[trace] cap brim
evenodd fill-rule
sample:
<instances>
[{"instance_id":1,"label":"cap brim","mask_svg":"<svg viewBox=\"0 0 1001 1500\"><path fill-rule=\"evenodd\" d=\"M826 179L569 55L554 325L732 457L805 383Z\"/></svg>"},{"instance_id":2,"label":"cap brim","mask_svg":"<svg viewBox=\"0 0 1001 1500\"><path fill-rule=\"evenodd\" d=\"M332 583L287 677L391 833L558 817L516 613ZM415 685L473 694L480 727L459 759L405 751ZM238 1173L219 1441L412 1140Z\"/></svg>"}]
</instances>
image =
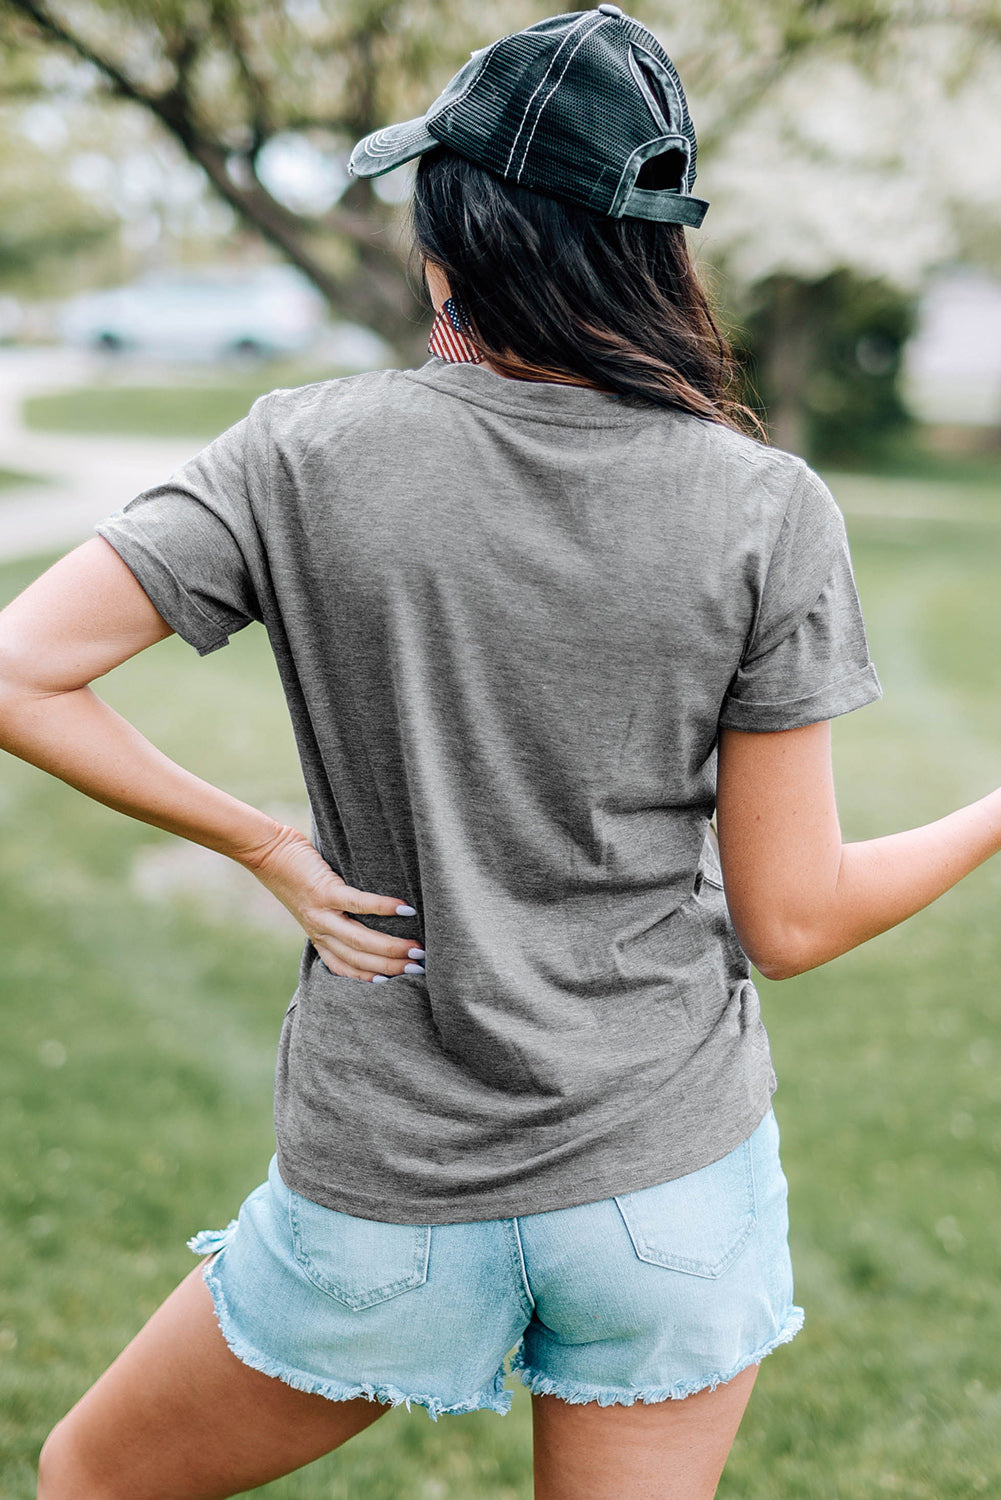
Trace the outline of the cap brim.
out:
<instances>
[{"instance_id":1,"label":"cap brim","mask_svg":"<svg viewBox=\"0 0 1001 1500\"><path fill-rule=\"evenodd\" d=\"M439 146L440 142L428 131L424 117L377 130L354 146L347 169L353 175L367 177L379 176Z\"/></svg>"}]
</instances>

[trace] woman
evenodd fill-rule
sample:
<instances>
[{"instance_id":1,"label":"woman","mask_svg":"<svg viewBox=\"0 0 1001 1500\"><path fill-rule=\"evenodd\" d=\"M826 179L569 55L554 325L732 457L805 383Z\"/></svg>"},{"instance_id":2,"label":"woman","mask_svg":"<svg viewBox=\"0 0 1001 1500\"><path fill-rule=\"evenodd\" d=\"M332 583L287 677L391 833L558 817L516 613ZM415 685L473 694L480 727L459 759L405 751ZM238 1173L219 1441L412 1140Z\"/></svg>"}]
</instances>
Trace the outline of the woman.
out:
<instances>
[{"instance_id":1,"label":"woman","mask_svg":"<svg viewBox=\"0 0 1001 1500\"><path fill-rule=\"evenodd\" d=\"M140 496L8 606L0 630L4 745L112 807L237 858L298 917L308 939L281 1038L276 1089L277 1159L232 1226L192 1242L209 1253L49 1438L40 1467L43 1500L227 1496L261 1484L334 1448L402 1400L441 1413L505 1406L505 1354L532 1391L539 1500L701 1500L713 1494L762 1357L796 1332L768 1049L747 960L777 979L821 964L908 917L1001 847L1001 792L925 828L862 844L842 845L831 778L828 720L877 697L838 510L806 465L739 432L745 414L727 398L731 364L689 262L682 226L699 223L707 205L693 197L695 139L678 77L655 37L611 5L546 21L476 54L425 116L362 142L352 167L370 175L418 156L414 227L437 317L428 365L273 393L168 481ZM205 655L254 618L266 623L292 714L314 819L312 841L175 766L89 691L93 679L175 631ZM716 809L722 874L709 830Z\"/></svg>"}]
</instances>

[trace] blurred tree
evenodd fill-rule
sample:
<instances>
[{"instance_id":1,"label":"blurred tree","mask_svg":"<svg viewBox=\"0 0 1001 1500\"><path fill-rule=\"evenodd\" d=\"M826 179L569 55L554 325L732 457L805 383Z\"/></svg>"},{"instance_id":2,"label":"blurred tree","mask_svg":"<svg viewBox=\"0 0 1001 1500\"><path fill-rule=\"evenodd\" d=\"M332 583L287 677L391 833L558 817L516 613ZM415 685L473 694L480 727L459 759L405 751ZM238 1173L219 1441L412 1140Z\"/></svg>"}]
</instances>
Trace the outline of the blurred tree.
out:
<instances>
[{"instance_id":1,"label":"blurred tree","mask_svg":"<svg viewBox=\"0 0 1001 1500\"><path fill-rule=\"evenodd\" d=\"M1001 11L996 4L935 6L906 1L889 14L874 6L856 38L848 29L809 49L801 47L795 63L776 70L767 92L720 136L705 174L704 190L713 203L704 250L727 277L727 303L779 445L817 457L844 450L853 432L860 448L869 448L898 429L905 415L897 389L900 343L907 336L914 302L931 269L947 261L1001 256L1001 197L997 190L997 162L1001 154ZM801 6L804 22L828 6Z\"/></svg>"},{"instance_id":2,"label":"blurred tree","mask_svg":"<svg viewBox=\"0 0 1001 1500\"><path fill-rule=\"evenodd\" d=\"M455 0L348 0L335 6L315 0L223 0L85 0L80 4L48 4L41 0L0 0L0 22L6 47L41 64L50 50L76 58L89 71L95 91L150 112L205 174L213 189L238 215L308 275L335 308L372 327L405 353L416 341L415 308L393 232L394 212L368 181L336 182L352 142L408 107L414 115L426 107L429 72L446 79L493 24L529 24L517 3L472 5ZM334 161L330 202L285 200L268 160L294 150Z\"/></svg>"},{"instance_id":3,"label":"blurred tree","mask_svg":"<svg viewBox=\"0 0 1001 1500\"><path fill-rule=\"evenodd\" d=\"M773 439L782 448L809 453L815 460L838 461L875 457L888 437L906 427L911 421L897 388L903 347L915 324L912 300L889 284L841 270L813 282L790 275L772 275L755 288L738 347L749 369L750 387L767 416Z\"/></svg>"},{"instance_id":4,"label":"blurred tree","mask_svg":"<svg viewBox=\"0 0 1001 1500\"><path fill-rule=\"evenodd\" d=\"M14 147L0 135L0 254L0 290L7 292L50 293L59 280L59 274L84 251L98 247L109 239L113 228L108 221L84 195L69 190L48 156L22 140Z\"/></svg>"}]
</instances>

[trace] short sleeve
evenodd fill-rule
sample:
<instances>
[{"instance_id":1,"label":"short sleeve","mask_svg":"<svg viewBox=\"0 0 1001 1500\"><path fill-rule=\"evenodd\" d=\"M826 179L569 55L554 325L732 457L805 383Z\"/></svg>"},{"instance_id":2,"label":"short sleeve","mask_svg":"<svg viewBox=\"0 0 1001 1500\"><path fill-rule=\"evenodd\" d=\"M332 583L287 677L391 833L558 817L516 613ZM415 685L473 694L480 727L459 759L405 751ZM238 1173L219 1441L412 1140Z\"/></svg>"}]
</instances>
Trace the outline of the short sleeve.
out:
<instances>
[{"instance_id":1,"label":"short sleeve","mask_svg":"<svg viewBox=\"0 0 1001 1500\"><path fill-rule=\"evenodd\" d=\"M879 698L882 692L869 652L842 515L825 485L806 467L791 499L766 574L748 643L722 705L719 727L762 732L794 728L836 717Z\"/></svg>"},{"instance_id":2,"label":"short sleeve","mask_svg":"<svg viewBox=\"0 0 1001 1500\"><path fill-rule=\"evenodd\" d=\"M249 415L223 433L161 484L138 495L119 511L97 524L95 530L118 552L165 621L203 656L225 645L232 634L262 616L268 500L268 457L266 443L267 396L256 402Z\"/></svg>"}]
</instances>

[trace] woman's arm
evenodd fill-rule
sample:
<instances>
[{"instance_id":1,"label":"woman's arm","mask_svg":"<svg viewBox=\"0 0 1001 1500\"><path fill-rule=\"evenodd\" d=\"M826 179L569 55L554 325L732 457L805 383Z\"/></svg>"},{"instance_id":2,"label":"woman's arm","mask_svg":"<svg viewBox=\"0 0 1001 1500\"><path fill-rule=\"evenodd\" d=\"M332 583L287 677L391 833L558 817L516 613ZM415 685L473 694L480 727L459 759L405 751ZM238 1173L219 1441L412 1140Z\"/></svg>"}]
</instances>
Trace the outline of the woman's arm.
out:
<instances>
[{"instance_id":1,"label":"woman's arm","mask_svg":"<svg viewBox=\"0 0 1001 1500\"><path fill-rule=\"evenodd\" d=\"M399 898L355 891L330 869L304 835L231 796L172 762L91 690L91 681L172 633L117 552L102 538L93 538L59 561L0 613L0 746L117 810L225 854L251 871L296 916L330 970L362 979L405 970L411 940L387 937L347 918L345 912L397 915Z\"/></svg>"},{"instance_id":2,"label":"woman's arm","mask_svg":"<svg viewBox=\"0 0 1001 1500\"><path fill-rule=\"evenodd\" d=\"M746 953L766 977L784 979L822 964L905 920L954 886L960 879L1001 849L1001 789L931 824L874 840L843 845L836 807L828 723L772 733L720 732L717 816L721 860L728 904L737 935Z\"/></svg>"}]
</instances>

